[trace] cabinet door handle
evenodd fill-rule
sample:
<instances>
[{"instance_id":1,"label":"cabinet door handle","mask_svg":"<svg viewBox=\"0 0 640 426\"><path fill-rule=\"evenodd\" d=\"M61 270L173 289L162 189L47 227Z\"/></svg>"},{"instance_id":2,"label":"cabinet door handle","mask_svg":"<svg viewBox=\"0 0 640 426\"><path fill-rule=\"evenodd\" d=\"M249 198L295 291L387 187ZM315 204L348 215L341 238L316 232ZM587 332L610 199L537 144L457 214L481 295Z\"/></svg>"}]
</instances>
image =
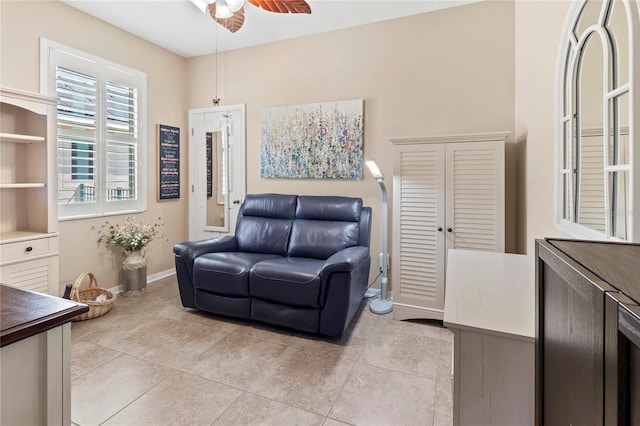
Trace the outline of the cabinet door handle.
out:
<instances>
[{"instance_id":1,"label":"cabinet door handle","mask_svg":"<svg viewBox=\"0 0 640 426\"><path fill-rule=\"evenodd\" d=\"M27 246L25 250L26 252L30 252L34 249L30 246L29 246L28 247Z\"/></svg>"},{"instance_id":2,"label":"cabinet door handle","mask_svg":"<svg viewBox=\"0 0 640 426\"><path fill-rule=\"evenodd\" d=\"M447 232L453 232L453 229L449 227L448 229L447 227Z\"/></svg>"},{"instance_id":3,"label":"cabinet door handle","mask_svg":"<svg viewBox=\"0 0 640 426\"><path fill-rule=\"evenodd\" d=\"M439 227L437 228L438 232L442 232L443 230L443 228L441 227Z\"/></svg>"}]
</instances>

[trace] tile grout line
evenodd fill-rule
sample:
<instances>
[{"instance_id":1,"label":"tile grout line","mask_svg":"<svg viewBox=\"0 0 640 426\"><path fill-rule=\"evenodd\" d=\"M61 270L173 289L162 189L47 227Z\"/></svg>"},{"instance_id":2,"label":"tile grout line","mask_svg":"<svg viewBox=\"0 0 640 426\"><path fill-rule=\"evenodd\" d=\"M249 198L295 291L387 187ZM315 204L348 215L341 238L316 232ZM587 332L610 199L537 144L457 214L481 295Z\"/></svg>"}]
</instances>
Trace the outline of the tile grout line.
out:
<instances>
[{"instance_id":1,"label":"tile grout line","mask_svg":"<svg viewBox=\"0 0 640 426\"><path fill-rule=\"evenodd\" d=\"M375 318L374 324L371 327L371 329L362 345L359 352L355 356L349 372L346 376L340 387L332 401L328 410L324 418L323 425L331 413L336 401L343 390L347 381L351 376L353 372L355 366L362 352L367 345L372 336L375 331L376 326L380 318ZM361 311L358 316L358 318L353 318L352 321L361 319L359 318L365 313ZM368 309L368 303L365 303L363 309ZM349 331L353 331L355 326ZM337 420L346 423L341 420L335 419Z\"/></svg>"},{"instance_id":2,"label":"tile grout line","mask_svg":"<svg viewBox=\"0 0 640 426\"><path fill-rule=\"evenodd\" d=\"M71 382L95 370L100 367L104 366L107 363L115 359L123 354L127 354L124 352L102 345L78 338L78 340L80 340L86 343L92 344L100 347L106 349L119 353L112 358L88 370L76 377L72 378L71 377Z\"/></svg>"},{"instance_id":3,"label":"tile grout line","mask_svg":"<svg viewBox=\"0 0 640 426\"><path fill-rule=\"evenodd\" d=\"M345 340L333 341L321 337L317 339L313 336L301 333L290 335L285 343L277 339L284 336L275 330L256 328L270 333L266 335L254 335L250 333L253 323L242 323L230 330L215 324L205 326L214 328L224 336L206 348L192 356L191 351L186 358L193 360L179 367L148 359L141 355L135 355L129 352L140 345L136 344L124 351L99 343L95 343L85 339L96 331L87 333L76 339L115 352L114 357L86 371L74 380L93 372L113 360L124 355L167 369L168 373L189 375L238 391L238 395L211 421L211 425L233 412L233 407L243 395L259 398L320 417L323 426L329 419L350 424L331 416L332 411L344 390L348 381L352 378L357 365L376 368L410 377L425 379L433 382L432 412L431 423L434 424L438 418L446 420L446 417L438 416L436 410L437 406L438 384L449 389L444 372L440 371L439 356L435 359L436 365L435 374L431 376L395 368L394 364L386 366L365 361L365 352L375 339L375 335L382 324L382 316L369 317L368 304L365 303L357 317L353 318L349 333L353 332L358 327L354 339L349 338ZM257 374L253 375L243 388L201 375L204 371L187 371L185 366L217 345L222 341L234 335L257 341L281 345L285 348L273 359L268 358L265 367L276 365L278 359L287 348L297 351L304 351L313 356L335 358L336 362L346 361L350 363L344 377L336 391L331 394L331 401L326 412L320 413L247 390L265 374L266 368L259 369ZM172 280L156 294L146 293L149 297L139 314L149 314L152 320L157 318L174 321L178 324L199 324L185 317L176 314L177 318L171 316L176 309L174 303L177 296L166 297L168 286L175 286ZM160 381L109 416L101 425L109 421L163 383L171 379L164 374ZM445 350L439 346L444 342L450 343L448 338L442 335L436 338L439 342L438 355ZM150 302L164 313L150 311L146 306ZM427 422L429 417L423 417ZM409 368L413 364L406 364Z\"/></svg>"}]
</instances>

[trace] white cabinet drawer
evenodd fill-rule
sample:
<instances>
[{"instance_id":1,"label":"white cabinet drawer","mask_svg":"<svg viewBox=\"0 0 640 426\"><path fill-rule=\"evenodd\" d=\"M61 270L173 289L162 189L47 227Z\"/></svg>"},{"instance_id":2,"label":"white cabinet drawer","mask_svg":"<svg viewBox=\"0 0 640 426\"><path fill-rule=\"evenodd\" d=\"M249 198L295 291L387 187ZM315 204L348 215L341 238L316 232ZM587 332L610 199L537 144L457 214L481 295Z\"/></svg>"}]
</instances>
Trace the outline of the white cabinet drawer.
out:
<instances>
[{"instance_id":1,"label":"white cabinet drawer","mask_svg":"<svg viewBox=\"0 0 640 426\"><path fill-rule=\"evenodd\" d=\"M27 260L30 258L41 256L55 251L53 240L53 238L41 238L31 240L5 244L0 245L0 262L4 263L5 262L17 260Z\"/></svg>"}]
</instances>

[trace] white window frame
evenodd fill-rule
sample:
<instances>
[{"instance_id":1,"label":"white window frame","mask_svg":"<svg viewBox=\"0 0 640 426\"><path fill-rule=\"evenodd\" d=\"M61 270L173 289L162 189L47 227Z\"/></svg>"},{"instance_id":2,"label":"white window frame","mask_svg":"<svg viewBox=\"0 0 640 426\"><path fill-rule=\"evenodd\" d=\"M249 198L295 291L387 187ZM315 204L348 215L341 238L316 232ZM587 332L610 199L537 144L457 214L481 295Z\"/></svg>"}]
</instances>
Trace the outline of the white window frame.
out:
<instances>
[{"instance_id":1,"label":"white window frame","mask_svg":"<svg viewBox=\"0 0 640 426\"><path fill-rule=\"evenodd\" d=\"M147 138L146 123L147 105L147 77L145 73L81 51L41 37L40 42L40 86L42 94L56 97L56 70L59 65L95 76L98 83L98 107L96 137L96 203L58 203L59 221L113 215L139 213L147 210ZM105 85L107 79L136 88L138 93L137 152L137 189L136 200L127 200L107 201L106 188L106 148L107 132L103 117L106 112Z\"/></svg>"},{"instance_id":2,"label":"white window frame","mask_svg":"<svg viewBox=\"0 0 640 426\"><path fill-rule=\"evenodd\" d=\"M588 0L580 0L574 2L569 13L559 51L557 71L556 128L555 200L555 218L556 228L568 236L582 239L605 240L620 240L612 235L611 215L605 215L605 225L607 230L603 233L577 223L574 212L575 206L574 201L573 182L570 186L569 195L563 193L563 177L568 175L572 183L576 178L572 166L567 168L563 161L565 154L571 160L572 145L575 131L572 126L573 108L569 106L569 112L564 111L565 97L570 101L574 95L572 87L567 87L567 76L571 75L570 82L574 85L574 70L580 52L589 36L599 37L603 45L604 54L609 65L606 70L610 69L613 54L609 45L605 42L608 35L604 30L604 17L601 11L598 23L588 27L578 36L574 35L573 31ZM636 144L635 130L640 123L638 115L633 113L635 106L640 103L640 85L635 84L634 79L635 64L640 56L640 45L638 41L640 0L621 0L618 7L625 7L629 34L629 82L615 87L608 87L603 93L603 128L609 128L610 100L623 94L629 93L630 108L629 127L618 129L618 135L624 135L629 138L630 157L629 164L610 166L606 147L609 145L610 132L603 132L603 148L605 152L604 177L605 208L610 205L612 197L608 187L607 173L620 171L629 173L627 224L628 233L627 241L640 241L640 199L634 192L634 188L640 187L640 152ZM612 82L606 73L603 78L607 86ZM564 217L564 210L569 207L569 218Z\"/></svg>"}]
</instances>

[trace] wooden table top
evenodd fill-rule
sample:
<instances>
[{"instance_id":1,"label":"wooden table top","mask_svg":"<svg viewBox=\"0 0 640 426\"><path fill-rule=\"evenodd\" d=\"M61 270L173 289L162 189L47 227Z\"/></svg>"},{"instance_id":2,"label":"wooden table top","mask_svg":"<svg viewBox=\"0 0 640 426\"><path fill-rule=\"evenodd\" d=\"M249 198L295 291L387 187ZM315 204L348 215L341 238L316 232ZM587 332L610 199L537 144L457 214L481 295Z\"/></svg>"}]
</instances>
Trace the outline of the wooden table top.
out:
<instances>
[{"instance_id":1,"label":"wooden table top","mask_svg":"<svg viewBox=\"0 0 640 426\"><path fill-rule=\"evenodd\" d=\"M17 341L56 327L70 321L76 316L90 310L87 305L61 298L8 286L0 283L0 348Z\"/></svg>"}]
</instances>

